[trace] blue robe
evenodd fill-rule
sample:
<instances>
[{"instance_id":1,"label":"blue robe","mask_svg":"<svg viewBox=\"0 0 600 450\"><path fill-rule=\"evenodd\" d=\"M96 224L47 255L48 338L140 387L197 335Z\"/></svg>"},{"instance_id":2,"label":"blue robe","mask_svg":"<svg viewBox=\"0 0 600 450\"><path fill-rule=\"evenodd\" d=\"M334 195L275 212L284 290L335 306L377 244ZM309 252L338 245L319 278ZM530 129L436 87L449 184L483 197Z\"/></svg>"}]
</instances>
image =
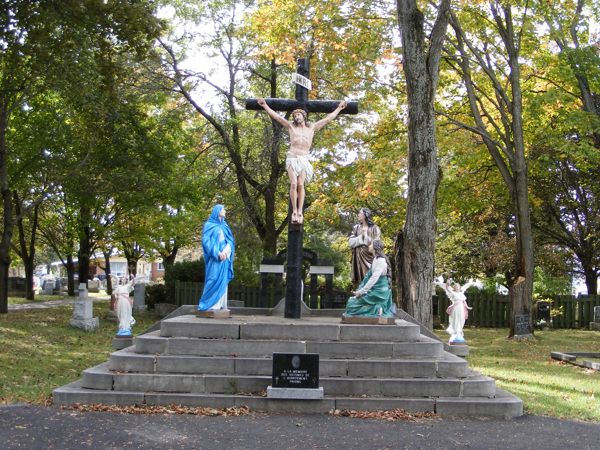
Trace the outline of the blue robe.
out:
<instances>
[{"instance_id":1,"label":"blue robe","mask_svg":"<svg viewBox=\"0 0 600 450\"><path fill-rule=\"evenodd\" d=\"M211 215L204 225L202 236L202 245L204 254L205 266L205 279L203 292L198 305L198 310L203 311L208 310L216 304L225 293L229 282L234 277L233 266L233 261L235 246L233 235L231 230L225 219L220 220L219 215L224 205L216 205L213 209ZM223 261L219 259L219 253L228 245L231 247L231 255Z\"/></svg>"}]
</instances>

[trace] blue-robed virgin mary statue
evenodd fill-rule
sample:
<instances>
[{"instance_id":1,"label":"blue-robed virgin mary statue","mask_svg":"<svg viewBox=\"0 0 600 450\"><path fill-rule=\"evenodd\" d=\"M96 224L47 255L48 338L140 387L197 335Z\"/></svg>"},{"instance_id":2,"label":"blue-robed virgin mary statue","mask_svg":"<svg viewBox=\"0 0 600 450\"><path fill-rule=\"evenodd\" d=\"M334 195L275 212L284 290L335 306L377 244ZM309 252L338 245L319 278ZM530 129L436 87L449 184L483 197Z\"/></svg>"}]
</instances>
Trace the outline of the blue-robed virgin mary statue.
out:
<instances>
[{"instance_id":1,"label":"blue-robed virgin mary statue","mask_svg":"<svg viewBox=\"0 0 600 450\"><path fill-rule=\"evenodd\" d=\"M234 276L233 269L233 262L235 247L233 235L231 230L225 219L225 209L223 205L218 204L213 209L209 218L203 226L202 242L205 264L205 279L203 292L198 305L198 311L227 309L227 285Z\"/></svg>"}]
</instances>

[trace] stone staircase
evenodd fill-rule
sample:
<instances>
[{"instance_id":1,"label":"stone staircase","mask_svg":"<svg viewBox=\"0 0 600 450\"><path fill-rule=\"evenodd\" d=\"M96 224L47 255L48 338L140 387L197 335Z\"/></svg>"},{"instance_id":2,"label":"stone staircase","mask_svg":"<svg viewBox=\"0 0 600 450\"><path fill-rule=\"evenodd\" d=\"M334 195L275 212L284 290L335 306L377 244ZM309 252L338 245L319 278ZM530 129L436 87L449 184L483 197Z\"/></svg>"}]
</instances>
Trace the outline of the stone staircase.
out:
<instances>
[{"instance_id":1,"label":"stone staircase","mask_svg":"<svg viewBox=\"0 0 600 450\"><path fill-rule=\"evenodd\" d=\"M398 318L395 325L364 325L342 324L339 317L324 317L312 316L294 319L262 315L239 315L234 313L230 319L205 319L186 314L164 319L157 330L136 337L132 346L112 353L108 362L85 370L80 380L54 390L54 403L60 405L74 404L165 405L175 404L221 408L244 405L255 410L278 412L324 413L334 409L375 410L403 409L407 411L429 411L448 416L491 416L509 418L523 415L522 400L497 388L494 380L470 370L466 360L445 351L442 341L421 334L419 325ZM272 353L319 353L319 385L324 389L324 398L315 400L293 400L268 398L265 391L272 382Z\"/></svg>"}]
</instances>

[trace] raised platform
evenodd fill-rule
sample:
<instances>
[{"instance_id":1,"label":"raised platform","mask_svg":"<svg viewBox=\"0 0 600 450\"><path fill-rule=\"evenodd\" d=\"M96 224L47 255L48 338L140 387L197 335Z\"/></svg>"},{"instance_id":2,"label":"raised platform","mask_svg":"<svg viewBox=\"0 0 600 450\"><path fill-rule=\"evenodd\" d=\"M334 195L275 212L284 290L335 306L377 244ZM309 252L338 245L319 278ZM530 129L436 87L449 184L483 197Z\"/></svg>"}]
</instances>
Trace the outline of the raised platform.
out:
<instances>
[{"instance_id":1,"label":"raised platform","mask_svg":"<svg viewBox=\"0 0 600 450\"><path fill-rule=\"evenodd\" d=\"M287 319L275 316L241 315L232 311L230 319L200 318L192 314L176 315L161 322L159 329L136 337L133 346L112 353L108 362L84 371L81 380L54 390L54 403L60 405L77 403L132 404L164 405L173 403L191 406L225 407L245 405L252 409L276 412L327 412L334 409L378 410L400 408L410 411L430 411L443 415L513 417L523 415L522 401L512 395L498 389L493 379L469 370L466 360L444 350L444 342L421 334L419 325L397 318L392 325L342 323L340 317L304 317L300 319ZM319 353L319 383L324 395L322 399L283 399L267 397L267 389L272 383L272 353Z\"/></svg>"}]
</instances>

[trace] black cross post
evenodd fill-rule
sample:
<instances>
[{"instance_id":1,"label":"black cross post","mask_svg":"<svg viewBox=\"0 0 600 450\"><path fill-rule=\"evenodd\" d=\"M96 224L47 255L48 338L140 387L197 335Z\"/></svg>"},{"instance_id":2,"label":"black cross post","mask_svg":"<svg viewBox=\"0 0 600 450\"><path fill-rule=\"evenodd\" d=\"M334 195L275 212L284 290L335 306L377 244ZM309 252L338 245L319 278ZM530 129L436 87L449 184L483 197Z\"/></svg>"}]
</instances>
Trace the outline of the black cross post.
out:
<instances>
[{"instance_id":1,"label":"black cross post","mask_svg":"<svg viewBox=\"0 0 600 450\"><path fill-rule=\"evenodd\" d=\"M284 316L288 318L301 318L302 282L303 240L303 224L294 223L290 221L288 225L288 236L286 282L285 309ZM275 111L292 111L296 109L303 109L308 113L312 112L323 113L332 113L338 106L340 101L308 101L308 88L296 83L295 100L290 99L270 98L265 99L266 103ZM309 75L309 66L307 58L298 59L297 73L308 79ZM358 102L347 102L347 107L340 111L340 114L358 114ZM246 110L264 110L255 99L246 99Z\"/></svg>"}]
</instances>

